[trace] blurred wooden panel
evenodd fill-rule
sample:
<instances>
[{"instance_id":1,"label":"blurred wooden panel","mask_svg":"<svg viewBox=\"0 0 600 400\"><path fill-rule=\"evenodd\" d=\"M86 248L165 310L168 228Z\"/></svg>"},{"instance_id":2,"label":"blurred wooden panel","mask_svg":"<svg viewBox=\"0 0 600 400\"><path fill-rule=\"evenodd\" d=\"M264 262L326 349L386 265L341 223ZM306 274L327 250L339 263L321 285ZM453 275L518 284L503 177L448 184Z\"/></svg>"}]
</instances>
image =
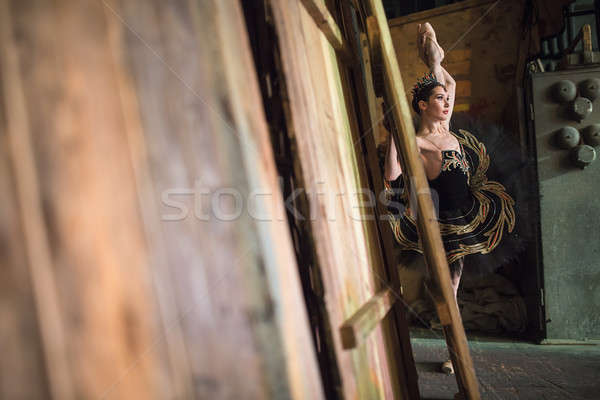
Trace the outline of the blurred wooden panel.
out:
<instances>
[{"instance_id":1,"label":"blurred wooden panel","mask_svg":"<svg viewBox=\"0 0 600 400\"><path fill-rule=\"evenodd\" d=\"M1 327L14 347L2 363L2 394L62 398L322 398L322 394L290 240L242 16L237 2L83 1L2 1L3 22L0 79L3 91L1 139L12 144L6 147L11 164L0 163L0 184L3 188L2 233L9 236L0 251L10 262L2 277L10 289L2 292ZM28 206L12 216L6 207ZM15 368L4 363L19 358Z\"/></svg>"},{"instance_id":2,"label":"blurred wooden panel","mask_svg":"<svg viewBox=\"0 0 600 400\"><path fill-rule=\"evenodd\" d=\"M14 173L13 160L5 116L6 106L6 82L3 82L0 98L0 190L2 202L0 209L0 253L2 269L0 283L0 337L2 337L2 362L0 362L0 398L6 399L19 398L46 398L49 394L49 388L45 376L44 359L34 297L30 271L27 267L28 257L21 214L27 210L19 201L18 189ZM6 72L6 47L2 57L2 70ZM7 20L3 18L0 24L4 24ZM4 30L11 25L2 25Z\"/></svg>"},{"instance_id":3,"label":"blurred wooden panel","mask_svg":"<svg viewBox=\"0 0 600 400\"><path fill-rule=\"evenodd\" d=\"M120 123L121 112L106 40L103 9L96 3L51 4L46 2L3 2L4 15L9 18L9 34L2 37L6 45L15 49L16 68L3 68L3 86L15 86L5 99L9 135L14 143L24 142L18 147L12 146L15 179L24 189L19 191L20 202L28 207L21 214L27 228L24 243L29 252L29 262L46 362L46 371L52 394L56 398L103 396L127 372L127 377L118 386L118 394L126 397L143 396L152 397L156 384L147 367L153 363L155 353L151 352L141 360L140 355L151 346L153 339L152 318L155 314L144 269L147 257L136 209L137 205L126 141ZM12 121L23 119L17 128ZM128 371L133 362L137 368Z\"/></svg>"}]
</instances>

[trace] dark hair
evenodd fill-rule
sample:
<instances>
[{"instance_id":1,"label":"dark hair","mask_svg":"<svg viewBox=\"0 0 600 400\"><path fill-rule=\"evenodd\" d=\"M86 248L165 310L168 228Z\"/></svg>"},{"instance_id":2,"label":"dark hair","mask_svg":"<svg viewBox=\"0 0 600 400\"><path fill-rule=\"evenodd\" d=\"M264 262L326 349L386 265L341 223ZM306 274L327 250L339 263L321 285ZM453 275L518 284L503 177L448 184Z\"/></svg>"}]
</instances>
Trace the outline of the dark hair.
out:
<instances>
[{"instance_id":1,"label":"dark hair","mask_svg":"<svg viewBox=\"0 0 600 400\"><path fill-rule=\"evenodd\" d=\"M413 95L412 104L413 109L416 113L420 115L421 111L418 105L419 101L424 100L422 101L428 102L429 98L432 93L434 88L440 86L446 89L444 85L437 81L435 81L417 88Z\"/></svg>"}]
</instances>

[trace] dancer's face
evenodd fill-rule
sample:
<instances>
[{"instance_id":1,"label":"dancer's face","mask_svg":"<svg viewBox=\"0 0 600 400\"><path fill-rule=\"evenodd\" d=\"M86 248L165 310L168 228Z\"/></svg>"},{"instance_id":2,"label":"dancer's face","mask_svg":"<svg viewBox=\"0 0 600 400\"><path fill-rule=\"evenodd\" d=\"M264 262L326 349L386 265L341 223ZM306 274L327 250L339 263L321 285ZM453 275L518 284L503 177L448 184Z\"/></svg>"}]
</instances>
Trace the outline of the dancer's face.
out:
<instances>
[{"instance_id":1,"label":"dancer's face","mask_svg":"<svg viewBox=\"0 0 600 400\"><path fill-rule=\"evenodd\" d=\"M444 120L448 119L449 115L449 96L445 88L441 86L438 86L433 89L432 93L429 98L428 102L421 101L421 112L422 116L435 120Z\"/></svg>"}]
</instances>

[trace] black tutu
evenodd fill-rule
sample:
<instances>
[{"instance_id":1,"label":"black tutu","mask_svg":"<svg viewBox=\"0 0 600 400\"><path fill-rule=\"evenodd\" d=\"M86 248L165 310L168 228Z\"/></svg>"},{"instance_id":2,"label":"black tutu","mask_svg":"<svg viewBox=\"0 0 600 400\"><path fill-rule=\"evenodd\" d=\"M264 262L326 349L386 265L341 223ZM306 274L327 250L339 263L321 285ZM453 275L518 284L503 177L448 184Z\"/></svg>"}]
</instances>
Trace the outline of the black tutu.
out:
<instances>
[{"instance_id":1,"label":"black tutu","mask_svg":"<svg viewBox=\"0 0 600 400\"><path fill-rule=\"evenodd\" d=\"M515 160L510 167L512 174L495 172L503 169L492 165L486 145L466 129L458 128L455 124L451 131L459 141L461 151L447 150L442 151L442 169L439 176L429 182L448 262L451 266L460 259L469 256L468 268L481 273L491 272L517 256L524 246L523 238L516 230L517 216L514 197L509 193L503 183L487 178L490 171L513 184L519 181L512 176L519 173L518 149L504 147L503 163L511 164L506 155L507 150L512 151ZM389 221L397 242L401 250L422 253L422 249L416 225L416 218L409 205L408 194L401 175L396 181L390 182L385 181L388 198ZM458 120L465 126L476 128L473 121L459 116Z\"/></svg>"}]
</instances>

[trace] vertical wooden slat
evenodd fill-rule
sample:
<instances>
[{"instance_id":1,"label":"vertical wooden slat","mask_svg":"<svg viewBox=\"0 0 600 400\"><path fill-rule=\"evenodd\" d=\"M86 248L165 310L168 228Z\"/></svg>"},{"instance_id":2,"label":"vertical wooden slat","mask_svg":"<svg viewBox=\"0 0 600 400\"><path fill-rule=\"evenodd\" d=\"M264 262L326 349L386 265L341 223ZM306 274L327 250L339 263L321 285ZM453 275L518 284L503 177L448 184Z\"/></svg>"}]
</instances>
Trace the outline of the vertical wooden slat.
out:
<instances>
[{"instance_id":1,"label":"vertical wooden slat","mask_svg":"<svg viewBox=\"0 0 600 400\"><path fill-rule=\"evenodd\" d=\"M456 370L460 377L459 382L465 385L459 389L470 399L480 398L476 377L458 308L451 287L449 270L436 216L434 210L428 183L422 163L420 159L415 137L415 133L400 71L394 50L387 20L380 0L368 0L370 8L377 21L386 77L386 90L393 106L394 119L399 128L399 134L394 133L395 143L402 155L403 165L403 173L408 175L410 182L410 190L413 191L418 212L418 228L426 261L431 272L435 291L439 291L439 296L435 296L438 313L442 325L449 325L452 335L446 338L450 348L456 352Z\"/></svg>"},{"instance_id":2,"label":"vertical wooden slat","mask_svg":"<svg viewBox=\"0 0 600 400\"><path fill-rule=\"evenodd\" d=\"M62 319L54 276L48 239L40 202L40 192L31 140L30 131L16 45L11 29L11 10L8 1L0 1L0 42L1 68L3 76L2 83L5 109L6 131L10 148L12 165L15 177L20 216L27 256L27 264L32 282L33 294L36 306L50 391L53 398L72 399L74 395L71 379L68 373L65 337L62 324Z\"/></svg>"},{"instance_id":3,"label":"vertical wooden slat","mask_svg":"<svg viewBox=\"0 0 600 400\"><path fill-rule=\"evenodd\" d=\"M391 318L386 313L386 317L380 322L366 338L366 344L375 347L371 350L376 354L384 355L381 361L381 377L385 382L382 386L386 389L383 393L384 397L408 398L408 391L401 366L404 361L404 357L396 357L401 354L398 336L399 330L395 319ZM369 204L361 210L363 235L369 256L368 263L368 273L372 276L374 292L366 300L356 313L373 299L377 299L378 295L381 291L388 291L388 296L393 296L393 303L397 300L397 288L393 288L389 273L385 266L385 259L377 225L377 204ZM359 95L351 84L350 77L353 71L340 64L341 98L345 101L349 122L349 138L352 144L349 148L353 158L353 164L356 165L357 179L361 188L367 188L369 192L373 187L367 165L367 161L361 143L361 138L365 131L360 129L357 113L360 109L357 104ZM377 202L377 191L373 199ZM408 333L404 328L399 331ZM356 68L358 63L351 64Z\"/></svg>"},{"instance_id":4,"label":"vertical wooden slat","mask_svg":"<svg viewBox=\"0 0 600 400\"><path fill-rule=\"evenodd\" d=\"M381 53L374 49L369 50L369 44L376 47L380 41L371 42L377 38L376 22L370 15L363 23L367 28L368 34L372 35L369 41L364 33L358 35L358 42L350 45L354 52L361 54L361 63L354 66L353 71L359 113L363 122L361 134L354 139L355 147L362 147L365 154L365 166L364 170L369 172L370 183L376 194L383 193L384 187L377 152L377 143L375 139L378 135L372 131L380 129L383 123L381 115L377 113L373 72L381 67ZM416 367L413 359L407 320L401 292L395 253L393 235L389 230L389 224L383 216L387 214L386 206L379 200L375 212L378 223L379 237L387 270L382 273L390 283L393 296L397 300L393 307L394 315L388 315L388 321L384 321L384 325L389 332L388 336L397 335L397 340L389 348L397 362L398 370L399 389L406 398L419 398ZM352 26L360 21L353 22L353 9L347 5L342 8L346 26ZM375 66L370 54L379 55L379 65ZM382 78L382 70L377 75Z\"/></svg>"},{"instance_id":5,"label":"vertical wooden slat","mask_svg":"<svg viewBox=\"0 0 600 400\"><path fill-rule=\"evenodd\" d=\"M52 276L58 292L68 365L53 368L70 376L77 397L129 396L152 396L155 381L150 370L155 354L147 351L153 341L153 307L145 273L146 255L137 217L135 193L133 189L128 155L119 119L120 111L107 44L102 5L97 3L50 2L38 1L15 5L12 23L20 35L18 51L21 74L34 148L36 171L51 250L48 256L53 265Z\"/></svg>"},{"instance_id":6,"label":"vertical wooden slat","mask_svg":"<svg viewBox=\"0 0 600 400\"><path fill-rule=\"evenodd\" d=\"M192 378L188 363L184 339L173 294L173 286L172 277L168 270L168 261L160 221L155 217L160 214L158 201L152 201L156 189L150 173L149 157L141 119L139 102L132 77L129 68L126 42L125 38L131 34L117 3L106 1L104 10L109 43L117 84L124 127L133 170L141 217L148 246L152 252L152 257L149 261L149 268L159 310L162 333L167 350L165 355L167 367L165 373L168 377L165 381L165 391L175 398L188 398L193 396Z\"/></svg>"},{"instance_id":7,"label":"vertical wooden slat","mask_svg":"<svg viewBox=\"0 0 600 400\"><path fill-rule=\"evenodd\" d=\"M316 263L321 272L330 327L338 327L387 283L382 273L382 260L374 222L365 218L374 210L368 206L356 208L356 192L369 188L362 155L354 145L359 134L357 122L353 116L355 109L348 75L332 47L309 14L295 1L271 0L288 96L290 100L289 128L293 133L293 144L297 150L305 190L313 195L307 197L313 214L309 222L315 246ZM350 351L343 351L339 329L332 330L334 348L343 386L341 390L345 398L384 398L403 397L396 388L398 379L387 338L388 332L379 324L360 346Z\"/></svg>"},{"instance_id":8,"label":"vertical wooden slat","mask_svg":"<svg viewBox=\"0 0 600 400\"><path fill-rule=\"evenodd\" d=\"M300 284L300 280L287 221L285 217L284 200L279 189L278 175L274 162L274 157L260 97L255 70L251 67L253 62L243 18L239 5L231 2L218 2L218 24L232 117L242 144L241 151L250 191L272 194L259 206L273 218L267 221L258 218L253 221L263 256L268 285L263 290L271 293L272 301L279 305L275 310L274 326L278 331L281 342L281 349L275 349L272 335L264 335L264 351L272 353L279 351L282 360L274 359L277 363L270 366L272 371L286 373L286 377L273 372L269 375L275 380L288 381L290 397L296 399L322 399L323 393L309 330L308 318ZM279 398L282 392L272 392L272 398ZM273 238L278 238L277 243L273 244ZM249 104L248 99L256 100Z\"/></svg>"},{"instance_id":9,"label":"vertical wooden slat","mask_svg":"<svg viewBox=\"0 0 600 400\"><path fill-rule=\"evenodd\" d=\"M159 239L163 243L165 252L164 271L172 281L172 292L164 293L172 298L176 309L175 319L180 324L185 348L185 359L176 360L182 369L188 368L194 397L267 397L271 388L266 381L269 365L262 362L262 350L255 336L258 329L271 327L271 317L268 311L272 304L269 298L260 298L264 285L255 286L262 275L262 254L257 248L249 218L245 213L230 221L219 221L211 211L211 195L221 188L232 189L247 200L249 191L242 170L239 137L231 117L229 95L224 84L222 44L218 31L217 8L214 2L182 2L169 4L161 2L123 2L118 11L129 24L125 44L139 104L153 192L145 201L159 201L158 215ZM165 193L184 193L170 195L170 199L184 205L188 211L184 218L165 219L179 212L164 204ZM278 344L276 336L272 341L276 353ZM223 206L222 211L229 214L232 209ZM211 41L201 40L206 37L213 37ZM225 379L236 384L227 385Z\"/></svg>"},{"instance_id":10,"label":"vertical wooden slat","mask_svg":"<svg viewBox=\"0 0 600 400\"><path fill-rule=\"evenodd\" d=\"M0 210L0 244L2 264L2 278L0 282L0 337L2 337L2 361L0 365L0 398L48 398L50 394L47 381L44 356L31 278L31 270L28 266L24 235L15 178L12 166L12 158L4 116L3 94L0 98L0 191L2 199Z\"/></svg>"}]
</instances>

